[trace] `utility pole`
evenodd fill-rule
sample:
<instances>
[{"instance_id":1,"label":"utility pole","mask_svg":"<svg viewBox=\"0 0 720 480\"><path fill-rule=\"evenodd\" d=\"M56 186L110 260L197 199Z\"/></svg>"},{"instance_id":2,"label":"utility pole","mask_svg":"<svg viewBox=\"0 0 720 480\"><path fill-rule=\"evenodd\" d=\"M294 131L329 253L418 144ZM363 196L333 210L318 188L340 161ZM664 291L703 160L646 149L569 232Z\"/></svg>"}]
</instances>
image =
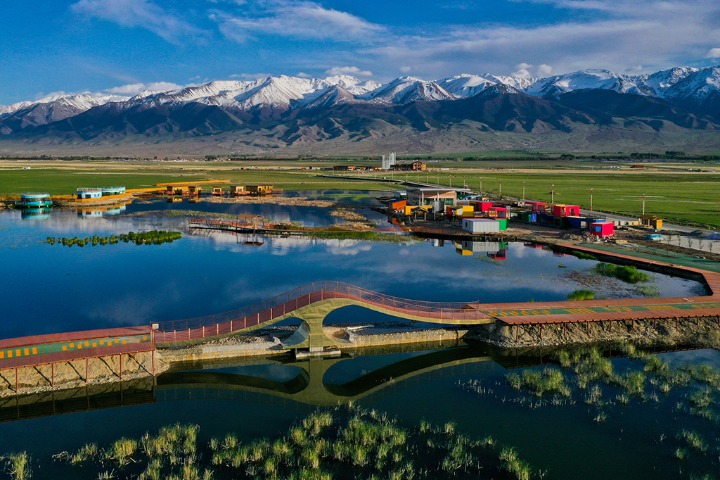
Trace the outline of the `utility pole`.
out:
<instances>
[{"instance_id":1,"label":"utility pole","mask_svg":"<svg viewBox=\"0 0 720 480\"><path fill-rule=\"evenodd\" d=\"M642 195L642 214L644 217L645 213L645 198L646 196L644 192Z\"/></svg>"},{"instance_id":2,"label":"utility pole","mask_svg":"<svg viewBox=\"0 0 720 480\"><path fill-rule=\"evenodd\" d=\"M551 204L554 204L554 184L552 184L551 187Z\"/></svg>"},{"instance_id":3,"label":"utility pole","mask_svg":"<svg viewBox=\"0 0 720 480\"><path fill-rule=\"evenodd\" d=\"M499 197L502 198L502 181L499 181Z\"/></svg>"},{"instance_id":4,"label":"utility pole","mask_svg":"<svg viewBox=\"0 0 720 480\"><path fill-rule=\"evenodd\" d=\"M590 211L593 211L593 188L590 188Z\"/></svg>"},{"instance_id":5,"label":"utility pole","mask_svg":"<svg viewBox=\"0 0 720 480\"><path fill-rule=\"evenodd\" d=\"M522 197L521 199L524 204L525 198L525 181L523 181L522 184Z\"/></svg>"}]
</instances>

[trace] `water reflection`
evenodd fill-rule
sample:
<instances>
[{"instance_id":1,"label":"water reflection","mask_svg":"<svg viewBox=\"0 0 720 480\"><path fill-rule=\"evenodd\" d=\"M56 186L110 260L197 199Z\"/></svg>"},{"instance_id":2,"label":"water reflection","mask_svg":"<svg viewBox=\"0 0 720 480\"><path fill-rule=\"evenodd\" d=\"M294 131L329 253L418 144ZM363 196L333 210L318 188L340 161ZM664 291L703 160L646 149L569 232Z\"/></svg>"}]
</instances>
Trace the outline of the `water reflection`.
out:
<instances>
[{"instance_id":1,"label":"water reflection","mask_svg":"<svg viewBox=\"0 0 720 480\"><path fill-rule=\"evenodd\" d=\"M4 274L0 279L0 296L7 321L0 323L0 338L64 331L132 325L203 316L253 304L313 281L338 280L394 296L426 301L493 302L559 301L578 289L593 289L597 298L642 297L638 287L592 273L597 261L557 255L541 248L529 248L521 243L487 242L449 242L409 240L405 243L373 242L350 239L316 239L305 237L265 237L260 235L205 231L202 235L187 235L172 244L138 246L133 244L100 245L70 248L46 243L47 237L89 237L150 230L179 230L189 234L186 218L163 214L134 216L126 213L92 218L81 218L76 211L57 211L40 222L21 221L21 211L0 211L0 228L4 240L0 245L0 260ZM702 292L703 287L696 282L650 272L651 285L658 296L687 296ZM39 282L53 287L44 291L42 303L27 296ZM349 312L349 321L364 322L363 312ZM469 251L472 255L457 255L458 249Z\"/></svg>"},{"instance_id":2,"label":"water reflection","mask_svg":"<svg viewBox=\"0 0 720 480\"><path fill-rule=\"evenodd\" d=\"M24 220L28 220L30 219L34 220L49 219L54 209L50 208L25 208L20 211L21 218Z\"/></svg>"},{"instance_id":3,"label":"water reflection","mask_svg":"<svg viewBox=\"0 0 720 480\"><path fill-rule=\"evenodd\" d=\"M464 345L445 349L386 353L353 357L299 361L285 359L277 360L229 361L213 365L187 364L183 369L164 373L155 380L149 378L103 385L94 385L76 389L27 395L0 400L0 422L155 402L184 395L178 391L203 390L205 397L210 390L223 391L238 390L271 396L317 406L329 406L370 396L381 390L424 375L432 374L434 378L456 375L466 364L492 361L489 350Z\"/></svg>"}]
</instances>

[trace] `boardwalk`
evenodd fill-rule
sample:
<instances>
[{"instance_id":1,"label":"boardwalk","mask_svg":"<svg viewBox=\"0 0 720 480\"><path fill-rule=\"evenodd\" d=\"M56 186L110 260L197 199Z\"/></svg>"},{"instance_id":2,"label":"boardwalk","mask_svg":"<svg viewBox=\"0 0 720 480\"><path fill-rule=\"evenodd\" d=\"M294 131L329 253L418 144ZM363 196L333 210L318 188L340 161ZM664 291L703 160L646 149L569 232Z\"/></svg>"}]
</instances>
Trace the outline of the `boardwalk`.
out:
<instances>
[{"instance_id":1,"label":"boardwalk","mask_svg":"<svg viewBox=\"0 0 720 480\"><path fill-rule=\"evenodd\" d=\"M53 388L58 384L84 385L108 376L122 380L124 375L140 372L147 375L155 375L155 345L152 339L152 332L149 326L130 327L50 334L0 340L0 395L20 393L22 389Z\"/></svg>"}]
</instances>

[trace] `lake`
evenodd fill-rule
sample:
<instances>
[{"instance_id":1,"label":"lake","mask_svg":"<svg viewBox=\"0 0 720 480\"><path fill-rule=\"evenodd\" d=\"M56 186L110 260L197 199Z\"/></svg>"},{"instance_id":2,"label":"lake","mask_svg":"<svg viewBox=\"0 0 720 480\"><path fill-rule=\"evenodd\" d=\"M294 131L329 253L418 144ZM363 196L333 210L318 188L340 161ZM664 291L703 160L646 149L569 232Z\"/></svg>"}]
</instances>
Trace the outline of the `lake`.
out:
<instances>
[{"instance_id":1,"label":"lake","mask_svg":"<svg viewBox=\"0 0 720 480\"><path fill-rule=\"evenodd\" d=\"M122 402L129 405L0 423L0 452L28 450L36 463L36 478L97 478L97 472L51 461L51 455L92 441L104 446L123 436L136 437L174 422L198 424L201 444L232 431L246 441L262 437L278 438L300 419L329 402L353 400L364 408L386 412L402 425L415 425L423 419L439 425L455 421L458 431L472 437L493 436L498 441L515 447L522 458L551 478L687 478L717 471L717 390L710 391L710 417L697 414L691 396L707 385L694 378L661 394L662 378L646 373L643 394L624 397L626 372L644 372L646 359L630 358L620 351L611 362L619 377L597 381L603 399L587 403L590 387L581 388L572 366L561 368L555 358L515 358L481 344L446 348L424 347L417 351L390 349L315 363L273 359L231 363L172 372L158 379L158 385L134 396L131 391L108 397L107 406ZM24 216L18 211L0 211L0 297L3 307L0 335L4 338L53 332L142 324L206 315L245 306L313 281L336 279L390 295L422 300L500 302L561 300L577 289L592 289L597 297L616 298L644 295L637 287L593 273L595 261L559 254L530 243L408 241L400 243L247 236L187 229L187 217L175 214L178 204L151 202L134 205L110 215L84 217L73 211L57 210L46 216ZM72 247L47 244L47 237L82 237L152 230L182 230L183 238L170 244L143 246L124 244ZM218 209L217 213L260 215L313 225L329 225L338 221L322 209L251 206L229 210L189 203L188 210ZM538 396L524 388L513 389L507 374L561 369L572 392L569 397ZM655 295L680 297L701 294L704 288L696 282L648 272ZM673 370L720 364L717 351L706 350L662 354ZM389 318L360 308L346 308L332 313L329 323L381 322ZM682 435L683 430L698 431L707 441L706 452L693 451ZM4 420L23 416L9 399L0 408ZM682 461L676 457L679 447L687 451ZM87 404L99 408L104 404L87 399ZM324 392L313 400L310 390ZM232 478L221 472L217 478Z\"/></svg>"}]
</instances>

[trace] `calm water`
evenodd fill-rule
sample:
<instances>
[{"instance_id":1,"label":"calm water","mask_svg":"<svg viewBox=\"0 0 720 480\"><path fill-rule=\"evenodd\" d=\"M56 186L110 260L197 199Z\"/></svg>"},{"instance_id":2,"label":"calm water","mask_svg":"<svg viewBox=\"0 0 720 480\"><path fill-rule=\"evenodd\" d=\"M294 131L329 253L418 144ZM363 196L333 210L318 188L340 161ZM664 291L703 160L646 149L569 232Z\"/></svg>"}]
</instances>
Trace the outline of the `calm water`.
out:
<instances>
[{"instance_id":1,"label":"calm water","mask_svg":"<svg viewBox=\"0 0 720 480\"><path fill-rule=\"evenodd\" d=\"M134 324L204 315L243 306L315 280L340 280L392 295L435 301L495 301L560 300L576 289L589 288L606 297L640 296L636 288L591 274L594 263L523 244L412 242L406 244L353 241L247 237L203 232L190 235L183 217L132 214L176 205L137 204L115 215L84 219L74 212L54 212L48 217L22 219L19 212L0 211L0 298L3 308L0 337ZM387 412L406 425L417 424L423 417L438 425L453 420L461 432L476 437L492 436L517 448L522 457L548 473L546 478L687 478L691 475L717 471L717 455L691 455L682 464L673 457L679 429L696 428L718 447L716 423L677 410L680 393L657 402L632 401L627 407L607 407L607 422L593 422L596 411L578 398L574 405L534 407L506 385L506 372L538 367L546 360L507 358L480 346L451 349L381 353L315 363L264 361L209 367L199 371L175 372L160 378L156 388L136 397L126 392L123 401L140 404L0 423L0 452L28 450L37 461L35 478L96 478L98 474L50 461L50 455L93 441L105 445L122 436L137 436L174 422L199 424L201 441L233 431L245 439L280 436L291 424L325 403L354 399L363 406ZM181 229L185 234L181 241L159 246L112 245L69 248L45 243L46 237L104 235L152 229ZM703 291L698 283L651 273L651 284L662 296L687 296ZM666 357L673 365L720 364L717 351L669 353ZM334 312L331 322L380 321L383 317L356 307ZM289 220L325 224L336 221L324 212L285 210ZM0 406L1 419L34 414L9 402ZM303 394L314 381L324 383L327 394L313 399ZM462 387L469 381L478 381L493 393L479 394ZM638 363L617 358L616 368L642 369Z\"/></svg>"},{"instance_id":2,"label":"calm water","mask_svg":"<svg viewBox=\"0 0 720 480\"><path fill-rule=\"evenodd\" d=\"M125 401L139 404L8 422L16 412L11 401L0 409L4 423L0 423L0 451L30 450L40 467L38 478L98 478L90 468L74 468L49 460L52 454L65 450L76 450L89 441L104 446L123 436L138 438L145 432L156 432L161 426L179 422L200 425L200 444L233 431L242 441L281 437L293 423L331 400L342 401L353 400L365 408L386 412L408 428L425 419L437 425L455 421L459 432L478 439L490 435L503 444L515 446L522 457L546 473L546 478L577 479L698 478L700 474L717 472L717 426L714 420L705 420L678 409L677 404L685 400L686 394L676 390L655 400L632 398L628 405L609 404L600 408L585 404L583 392L573 391L574 402L555 406L528 393L511 390L504 377L509 372L547 368L547 360L506 358L480 347L460 347L441 350L373 354L361 357L305 362L264 361L259 364L239 364L165 374L158 379L158 386L139 399L125 393ZM690 453L681 463L673 455L684 443L676 436L685 428L699 433L708 443L708 454ZM665 353L666 360L695 363L707 360L717 365L720 357L716 351ZM307 372L322 372L325 394L316 397L317 403L309 401L303 390L319 380ZM617 359L612 361L617 371L643 370L639 362ZM464 387L469 382L480 382L488 390L481 395ZM605 400L612 400L615 392L605 386ZM601 410L607 417L600 424L593 419ZM38 438L44 432L62 432L62 435L45 435L40 443ZM74 405L83 404L81 391ZM648 382L648 395L654 391ZM45 404L46 413L52 410Z\"/></svg>"},{"instance_id":3,"label":"calm water","mask_svg":"<svg viewBox=\"0 0 720 480\"><path fill-rule=\"evenodd\" d=\"M257 237L204 231L188 232L185 218L159 215L133 216L129 206L123 214L86 219L73 212L56 211L46 218L21 218L20 211L0 211L0 264L3 268L0 285L4 321L0 325L0 337L140 324L201 316L249 305L316 280L340 280L391 295L431 301L478 301L489 302L561 300L576 289L590 288L603 297L641 296L636 287L591 274L595 261L555 255L550 251L519 243L467 242L461 246L450 242L414 241L404 244L350 240L316 240L304 238ZM147 246L124 244L70 248L46 243L46 237L82 237L155 229L179 229L186 233L182 239L171 244ZM662 296L684 296L703 291L698 283L652 273L651 286ZM300 215L294 221L305 221Z\"/></svg>"}]
</instances>

